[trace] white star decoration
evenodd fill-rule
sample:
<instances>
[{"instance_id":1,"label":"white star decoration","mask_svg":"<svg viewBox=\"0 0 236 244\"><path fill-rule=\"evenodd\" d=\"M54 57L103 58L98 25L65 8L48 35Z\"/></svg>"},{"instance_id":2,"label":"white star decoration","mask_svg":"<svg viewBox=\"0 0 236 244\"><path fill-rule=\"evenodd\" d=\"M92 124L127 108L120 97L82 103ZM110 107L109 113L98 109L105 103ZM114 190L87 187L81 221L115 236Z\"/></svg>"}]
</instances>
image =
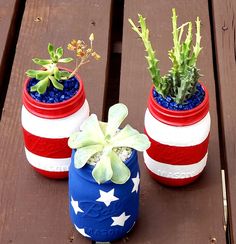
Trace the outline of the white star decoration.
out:
<instances>
[{"instance_id":1,"label":"white star decoration","mask_svg":"<svg viewBox=\"0 0 236 244\"><path fill-rule=\"evenodd\" d=\"M71 195L71 204L74 210L75 214L77 214L79 212L85 212L79 207L78 202L79 201L75 201L72 197Z\"/></svg>"},{"instance_id":2,"label":"white star decoration","mask_svg":"<svg viewBox=\"0 0 236 244\"><path fill-rule=\"evenodd\" d=\"M115 196L114 195L114 189L110 190L109 192L105 192L101 190L99 190L100 194L100 198L96 199L96 201L102 202L108 207L111 203L111 202L119 200L120 199Z\"/></svg>"},{"instance_id":3,"label":"white star decoration","mask_svg":"<svg viewBox=\"0 0 236 244\"><path fill-rule=\"evenodd\" d=\"M89 238L91 237L85 233L85 229L81 228L82 229L79 228L74 224L75 227L78 232L81 232L79 233L86 237L90 237Z\"/></svg>"},{"instance_id":4,"label":"white star decoration","mask_svg":"<svg viewBox=\"0 0 236 244\"><path fill-rule=\"evenodd\" d=\"M133 192L138 192L139 185L140 181L139 172L137 172L137 176L134 178L132 178L133 183L134 185L132 191Z\"/></svg>"},{"instance_id":5,"label":"white star decoration","mask_svg":"<svg viewBox=\"0 0 236 244\"><path fill-rule=\"evenodd\" d=\"M120 226L124 226L125 222L130 216L131 215L127 215L126 217L125 212L123 212L120 216L114 217L112 217L113 222L111 226L115 226L118 225Z\"/></svg>"}]
</instances>

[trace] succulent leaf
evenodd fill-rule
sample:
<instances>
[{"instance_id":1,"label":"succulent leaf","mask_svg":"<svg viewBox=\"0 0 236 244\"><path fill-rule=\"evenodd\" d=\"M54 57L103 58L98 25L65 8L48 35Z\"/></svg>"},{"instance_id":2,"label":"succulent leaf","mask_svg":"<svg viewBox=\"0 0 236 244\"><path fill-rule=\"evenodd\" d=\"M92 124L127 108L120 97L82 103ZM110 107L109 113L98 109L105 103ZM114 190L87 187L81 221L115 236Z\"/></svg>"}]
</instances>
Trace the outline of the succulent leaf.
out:
<instances>
[{"instance_id":1,"label":"succulent leaf","mask_svg":"<svg viewBox=\"0 0 236 244\"><path fill-rule=\"evenodd\" d=\"M64 78L68 78L70 74L69 72L65 71L59 71L60 72L60 76L63 78L66 77Z\"/></svg>"},{"instance_id":2,"label":"succulent leaf","mask_svg":"<svg viewBox=\"0 0 236 244\"><path fill-rule=\"evenodd\" d=\"M64 59L59 59L59 61L57 62L64 63L68 63L74 60L72 59L74 58L62 58Z\"/></svg>"},{"instance_id":3,"label":"succulent leaf","mask_svg":"<svg viewBox=\"0 0 236 244\"><path fill-rule=\"evenodd\" d=\"M106 130L107 130L108 123L107 123L100 121L99 120L99 125L104 135L106 134Z\"/></svg>"},{"instance_id":4,"label":"succulent leaf","mask_svg":"<svg viewBox=\"0 0 236 244\"><path fill-rule=\"evenodd\" d=\"M106 153L101 156L101 158L94 168L92 172L92 174L94 178L98 184L101 184L112 179L113 173L111 165L111 160L108 154Z\"/></svg>"},{"instance_id":5,"label":"succulent leaf","mask_svg":"<svg viewBox=\"0 0 236 244\"><path fill-rule=\"evenodd\" d=\"M129 168L126 166L115 152L111 151L110 154L111 165L113 173L111 180L113 183L118 184L124 184L129 179L131 174Z\"/></svg>"},{"instance_id":6,"label":"succulent leaf","mask_svg":"<svg viewBox=\"0 0 236 244\"><path fill-rule=\"evenodd\" d=\"M95 114L91 114L88 119L82 124L80 128L81 128L82 131L85 131L94 136L93 140L94 139L98 142L102 143L105 139L105 137L100 127L98 119L96 115Z\"/></svg>"},{"instance_id":7,"label":"succulent leaf","mask_svg":"<svg viewBox=\"0 0 236 244\"><path fill-rule=\"evenodd\" d=\"M46 78L46 76L47 78L49 74L50 76L50 72L46 71L42 71L44 70L37 72L36 77L35 78L39 80L42 80Z\"/></svg>"},{"instance_id":8,"label":"succulent leaf","mask_svg":"<svg viewBox=\"0 0 236 244\"><path fill-rule=\"evenodd\" d=\"M150 142L145 134L140 134L137 130L133 129L130 125L126 125L125 128L124 128L117 133L111 140L111 145L112 143L113 147L130 147L134 149L139 151L143 151L150 147Z\"/></svg>"},{"instance_id":9,"label":"succulent leaf","mask_svg":"<svg viewBox=\"0 0 236 244\"><path fill-rule=\"evenodd\" d=\"M55 67L53 72L54 74L55 79L57 80L61 80L61 73L59 71L58 67Z\"/></svg>"},{"instance_id":10,"label":"succulent leaf","mask_svg":"<svg viewBox=\"0 0 236 244\"><path fill-rule=\"evenodd\" d=\"M103 146L101 145L92 145L88 146L81 148L75 152L74 159L74 163L76 168L82 168L92 156L103 149Z\"/></svg>"},{"instance_id":11,"label":"succulent leaf","mask_svg":"<svg viewBox=\"0 0 236 244\"><path fill-rule=\"evenodd\" d=\"M32 59L35 64L42 65L42 66L45 65L50 64L53 62L49 59L43 59L36 58Z\"/></svg>"},{"instance_id":12,"label":"succulent leaf","mask_svg":"<svg viewBox=\"0 0 236 244\"><path fill-rule=\"evenodd\" d=\"M81 143L79 139L78 141L78 137L80 136L81 132L75 132L71 134L68 140L68 145L71 149L75 149L80 147Z\"/></svg>"},{"instance_id":13,"label":"succulent leaf","mask_svg":"<svg viewBox=\"0 0 236 244\"><path fill-rule=\"evenodd\" d=\"M59 90L63 90L64 86L60 83L58 82L54 76L51 75L47 78L49 78L53 85L53 86Z\"/></svg>"},{"instance_id":14,"label":"succulent leaf","mask_svg":"<svg viewBox=\"0 0 236 244\"><path fill-rule=\"evenodd\" d=\"M64 48L60 47L56 49L56 54L59 60L63 55L63 49Z\"/></svg>"},{"instance_id":15,"label":"succulent leaf","mask_svg":"<svg viewBox=\"0 0 236 244\"><path fill-rule=\"evenodd\" d=\"M26 73L27 76L31 78L36 78L36 75L41 71L33 70L27 70Z\"/></svg>"},{"instance_id":16,"label":"succulent leaf","mask_svg":"<svg viewBox=\"0 0 236 244\"><path fill-rule=\"evenodd\" d=\"M48 52L50 56L54 54L55 53L55 49L53 45L50 43L48 45Z\"/></svg>"},{"instance_id":17,"label":"succulent leaf","mask_svg":"<svg viewBox=\"0 0 236 244\"><path fill-rule=\"evenodd\" d=\"M40 81L35 85L31 87L31 91L36 91L40 94L46 93L44 92L46 91L48 84L49 80L47 76L46 78Z\"/></svg>"},{"instance_id":18,"label":"succulent leaf","mask_svg":"<svg viewBox=\"0 0 236 244\"><path fill-rule=\"evenodd\" d=\"M108 112L108 122L105 134L111 136L115 135L121 124L127 116L128 114L128 109L124 104L118 103L111 107L110 108Z\"/></svg>"},{"instance_id":19,"label":"succulent leaf","mask_svg":"<svg viewBox=\"0 0 236 244\"><path fill-rule=\"evenodd\" d=\"M68 143L69 147L73 149L77 149L81 148L91 145L103 144L101 142L101 139L96 135L92 133L94 132L86 131L82 131L80 132L76 132L71 135L68 141Z\"/></svg>"},{"instance_id":20,"label":"succulent leaf","mask_svg":"<svg viewBox=\"0 0 236 244\"><path fill-rule=\"evenodd\" d=\"M61 79L61 80L65 80L69 79L70 73L66 71L59 71Z\"/></svg>"}]
</instances>

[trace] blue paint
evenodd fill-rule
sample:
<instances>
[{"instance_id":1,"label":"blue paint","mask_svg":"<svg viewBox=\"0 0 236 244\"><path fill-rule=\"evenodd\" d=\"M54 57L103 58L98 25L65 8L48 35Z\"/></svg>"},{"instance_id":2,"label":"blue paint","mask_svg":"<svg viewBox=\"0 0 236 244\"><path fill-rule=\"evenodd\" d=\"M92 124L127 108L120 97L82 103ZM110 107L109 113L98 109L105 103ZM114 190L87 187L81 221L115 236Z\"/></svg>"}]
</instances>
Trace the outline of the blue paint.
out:
<instances>
[{"instance_id":1,"label":"blue paint","mask_svg":"<svg viewBox=\"0 0 236 244\"><path fill-rule=\"evenodd\" d=\"M131 172L131 178L124 184L115 184L110 181L100 185L93 179L92 174L93 166L87 164L81 169L76 169L74 166L74 155L75 151L73 149L71 164L69 170L69 207L71 220L74 226L75 224L79 229L83 229L86 234L91 240L103 242L108 242L122 238L134 225L138 217L139 201L139 194L140 190L132 192L134 185L132 178L137 177L137 173L140 178L140 172L138 162L137 152L133 150L132 154L126 162L126 164L129 168ZM110 190L114 189L114 196L120 199L119 200L112 201L108 207L104 202L96 201L100 196L99 190L106 192L112 191ZM112 217L120 216L124 211L126 216L129 215L131 216L125 221L124 226L112 226L113 222ZM71 204L71 196L74 201L78 201L79 206L83 212L79 212L76 214Z\"/></svg>"},{"instance_id":2,"label":"blue paint","mask_svg":"<svg viewBox=\"0 0 236 244\"><path fill-rule=\"evenodd\" d=\"M169 96L168 96L165 98L162 97L155 89L154 87L153 92L153 96L156 102L162 106L168 109L173 110L180 110L178 111L184 110L188 110L192 109L196 107L204 100L205 94L205 93L200 83L197 83L196 87L196 91L191 98L187 99L183 104L178 104Z\"/></svg>"},{"instance_id":3,"label":"blue paint","mask_svg":"<svg viewBox=\"0 0 236 244\"><path fill-rule=\"evenodd\" d=\"M79 88L79 82L76 77L72 77L72 78L62 81L58 81L64 85L64 89L62 91L57 89L50 83L50 86L49 86L44 94L39 94L36 90L35 92L31 92L30 89L31 87L38 83L38 80L34 78L32 78L29 82L27 86L27 90L31 97L36 100L41 102L48 103L56 103L65 101L69 99L75 95L78 92Z\"/></svg>"}]
</instances>

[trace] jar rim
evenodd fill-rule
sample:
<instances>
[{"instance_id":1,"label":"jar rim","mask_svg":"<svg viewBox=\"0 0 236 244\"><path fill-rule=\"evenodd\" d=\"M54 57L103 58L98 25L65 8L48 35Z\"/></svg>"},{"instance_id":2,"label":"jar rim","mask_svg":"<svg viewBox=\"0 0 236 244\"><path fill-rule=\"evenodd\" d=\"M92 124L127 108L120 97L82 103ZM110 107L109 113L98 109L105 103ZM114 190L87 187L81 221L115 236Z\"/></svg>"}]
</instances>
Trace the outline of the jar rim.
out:
<instances>
[{"instance_id":1,"label":"jar rim","mask_svg":"<svg viewBox=\"0 0 236 244\"><path fill-rule=\"evenodd\" d=\"M199 82L203 89L205 93L204 99L203 100L199 105L192 109L186 110L171 110L164 107L157 103L153 96L153 92L154 86L152 86L149 97L148 104L148 108L151 114L158 120L166 124L176 126L185 126L194 124L198 122L203 118L205 117L209 110L209 96L207 88L204 85L200 80Z\"/></svg>"},{"instance_id":2,"label":"jar rim","mask_svg":"<svg viewBox=\"0 0 236 244\"><path fill-rule=\"evenodd\" d=\"M23 104L26 108L28 111L37 116L42 118L55 119L66 117L72 114L81 108L84 103L85 99L84 85L83 84L82 80L79 75L76 74L75 76L78 81L79 85L79 88L77 92L74 96L69 99L62 102L54 103L46 103L39 101L36 100L31 97L27 90L27 86L31 78L26 78L24 82L23 95ZM69 72L73 72L69 69L65 68L60 68L59 66L59 69L64 70Z\"/></svg>"}]
</instances>

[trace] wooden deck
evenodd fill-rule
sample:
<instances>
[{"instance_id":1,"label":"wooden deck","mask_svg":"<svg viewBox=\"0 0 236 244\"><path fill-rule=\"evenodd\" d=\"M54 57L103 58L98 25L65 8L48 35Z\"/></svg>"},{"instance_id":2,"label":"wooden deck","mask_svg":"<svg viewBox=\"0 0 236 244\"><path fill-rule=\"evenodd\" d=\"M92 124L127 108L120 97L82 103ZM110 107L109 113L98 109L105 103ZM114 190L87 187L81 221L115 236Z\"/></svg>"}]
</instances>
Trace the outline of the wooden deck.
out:
<instances>
[{"instance_id":1,"label":"wooden deck","mask_svg":"<svg viewBox=\"0 0 236 244\"><path fill-rule=\"evenodd\" d=\"M78 234L70 222L68 208L67 181L49 180L35 173L25 159L20 119L21 105L21 93L26 70L32 67L31 59L36 56L46 56L48 42L64 46L73 38L87 38L92 31L95 35L96 50L102 55L102 60L83 67L80 74L83 79L91 111L97 114L100 119L106 119L107 107L119 101L125 103L129 109L128 122L138 129L143 130L144 113L151 82L144 57L144 49L136 34L132 31L128 22L128 17L137 20L137 13L142 13L147 19L154 47L157 51L162 72L167 71L170 66L166 52L171 48L171 8L175 7L181 22L195 20L198 15L202 21L202 44L204 48L200 56L199 61L203 81L209 89L210 97L210 109L212 121L208 164L203 174L198 181L189 186L175 189L162 186L150 178L145 168L141 153L139 157L142 174L141 182L140 217L134 229L124 239L114 243L149 244L213 244L236 243L236 114L235 110L236 102L236 33L236 1L232 0L165 0L13 0L0 0L0 109L1 113L0 134L0 243L31 244L62 244L69 243L90 244L90 241ZM225 173L227 207L223 200L222 181L222 171Z\"/></svg>"}]
</instances>

